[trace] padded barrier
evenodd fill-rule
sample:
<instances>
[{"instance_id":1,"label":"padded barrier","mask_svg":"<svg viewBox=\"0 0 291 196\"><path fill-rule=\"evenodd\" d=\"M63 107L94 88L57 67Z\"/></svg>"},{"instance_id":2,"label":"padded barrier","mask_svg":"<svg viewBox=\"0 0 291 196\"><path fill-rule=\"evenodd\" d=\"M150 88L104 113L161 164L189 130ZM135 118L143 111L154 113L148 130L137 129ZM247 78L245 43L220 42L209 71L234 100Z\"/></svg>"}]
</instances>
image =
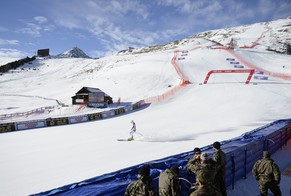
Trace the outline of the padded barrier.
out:
<instances>
[{"instance_id":1,"label":"padded barrier","mask_svg":"<svg viewBox=\"0 0 291 196\"><path fill-rule=\"evenodd\" d=\"M130 105L129 105L117 108L118 109L113 109L97 113L88 114L72 116L68 117L60 117L35 120L31 120L16 122L0 123L0 134L2 133L6 133L10 132L27 130L31 129L47 127L56 126L66 125L70 124L81 123L91 121L99 120L112 117L126 113L128 113L134 110L140 109L143 107L147 107L149 104L142 100Z\"/></svg>"},{"instance_id":2,"label":"padded barrier","mask_svg":"<svg viewBox=\"0 0 291 196\"><path fill-rule=\"evenodd\" d=\"M271 154L272 154L283 147L291 137L291 119L285 119L276 121L246 133L236 138L221 142L221 149L225 152L227 157L226 172L226 184L234 189L234 183L238 180L245 178L252 168L256 160L261 159L263 150L269 150ZM109 196L114 195L124 195L125 190L129 183L137 179L137 174L139 169L143 164L137 165L100 176L47 191L32 195L42 196L53 195L103 195ZM181 166L180 174L181 184L181 195L187 195L190 185L195 182L195 175L187 170L186 165L189 159L193 156L193 152L191 151L157 160L144 163L150 165L151 169L151 175L153 178L153 185L156 190L158 189L158 178L160 173L173 165ZM201 150L208 153L211 158L213 154L212 144L201 148Z\"/></svg>"}]
</instances>

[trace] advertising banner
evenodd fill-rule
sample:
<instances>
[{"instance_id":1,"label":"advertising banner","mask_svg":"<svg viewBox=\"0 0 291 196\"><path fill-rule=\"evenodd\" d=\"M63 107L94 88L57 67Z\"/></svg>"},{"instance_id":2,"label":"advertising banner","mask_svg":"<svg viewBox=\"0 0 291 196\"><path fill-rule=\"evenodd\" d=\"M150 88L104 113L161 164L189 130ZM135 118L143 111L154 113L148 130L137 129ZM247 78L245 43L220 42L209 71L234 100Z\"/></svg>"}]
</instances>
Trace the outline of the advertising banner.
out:
<instances>
[{"instance_id":1,"label":"advertising banner","mask_svg":"<svg viewBox=\"0 0 291 196\"><path fill-rule=\"evenodd\" d=\"M124 108L125 112L127 112L133 110L132 107L133 106L125 106Z\"/></svg>"},{"instance_id":2,"label":"advertising banner","mask_svg":"<svg viewBox=\"0 0 291 196\"><path fill-rule=\"evenodd\" d=\"M254 79L261 80L268 80L268 76L254 76Z\"/></svg>"},{"instance_id":3,"label":"advertising banner","mask_svg":"<svg viewBox=\"0 0 291 196\"><path fill-rule=\"evenodd\" d=\"M115 109L115 115L117 115L125 113L125 112L124 108L117 108L119 109Z\"/></svg>"},{"instance_id":4,"label":"advertising banner","mask_svg":"<svg viewBox=\"0 0 291 196\"><path fill-rule=\"evenodd\" d=\"M69 117L69 123L71 124L75 123L79 123L88 121L88 116L86 115L80 115L82 116L77 116Z\"/></svg>"},{"instance_id":5,"label":"advertising banner","mask_svg":"<svg viewBox=\"0 0 291 196\"><path fill-rule=\"evenodd\" d=\"M11 132L17 130L15 128L15 124L13 123L3 123L5 124L0 124L0 133L2 133Z\"/></svg>"},{"instance_id":6,"label":"advertising banner","mask_svg":"<svg viewBox=\"0 0 291 196\"><path fill-rule=\"evenodd\" d=\"M95 120L103 119L102 118L102 113L94 113L92 114L88 114L88 117L90 121Z\"/></svg>"},{"instance_id":7,"label":"advertising banner","mask_svg":"<svg viewBox=\"0 0 291 196\"><path fill-rule=\"evenodd\" d=\"M24 130L28 129L41 128L46 126L45 121L46 120L34 120L32 121L18 122L16 123L17 129L18 130Z\"/></svg>"},{"instance_id":8,"label":"advertising banner","mask_svg":"<svg viewBox=\"0 0 291 196\"><path fill-rule=\"evenodd\" d=\"M115 115L115 111L113 110L109 110L111 111L106 111L102 112L102 118L104 118L111 117Z\"/></svg>"},{"instance_id":9,"label":"advertising banner","mask_svg":"<svg viewBox=\"0 0 291 196\"><path fill-rule=\"evenodd\" d=\"M47 126L53 126L64 125L69 124L69 122L68 117L63 117L59 118L50 118L46 119L46 122Z\"/></svg>"}]
</instances>

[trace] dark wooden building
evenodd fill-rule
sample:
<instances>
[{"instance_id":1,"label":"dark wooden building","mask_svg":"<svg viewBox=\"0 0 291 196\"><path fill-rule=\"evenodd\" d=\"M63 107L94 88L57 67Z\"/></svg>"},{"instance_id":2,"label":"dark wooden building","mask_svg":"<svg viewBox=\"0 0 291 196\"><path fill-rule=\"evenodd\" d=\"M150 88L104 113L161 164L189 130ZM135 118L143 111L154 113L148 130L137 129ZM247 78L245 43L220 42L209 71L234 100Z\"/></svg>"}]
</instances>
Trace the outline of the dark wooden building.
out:
<instances>
[{"instance_id":1,"label":"dark wooden building","mask_svg":"<svg viewBox=\"0 0 291 196\"><path fill-rule=\"evenodd\" d=\"M39 49L37 52L37 56L42 57L49 56L49 49Z\"/></svg>"},{"instance_id":2,"label":"dark wooden building","mask_svg":"<svg viewBox=\"0 0 291 196\"><path fill-rule=\"evenodd\" d=\"M77 92L75 96L72 97L72 104L75 105L87 105L88 107L92 107L103 108L108 106L108 104L112 104L113 102L112 97L111 97L107 94L99 89L100 88L83 87Z\"/></svg>"}]
</instances>

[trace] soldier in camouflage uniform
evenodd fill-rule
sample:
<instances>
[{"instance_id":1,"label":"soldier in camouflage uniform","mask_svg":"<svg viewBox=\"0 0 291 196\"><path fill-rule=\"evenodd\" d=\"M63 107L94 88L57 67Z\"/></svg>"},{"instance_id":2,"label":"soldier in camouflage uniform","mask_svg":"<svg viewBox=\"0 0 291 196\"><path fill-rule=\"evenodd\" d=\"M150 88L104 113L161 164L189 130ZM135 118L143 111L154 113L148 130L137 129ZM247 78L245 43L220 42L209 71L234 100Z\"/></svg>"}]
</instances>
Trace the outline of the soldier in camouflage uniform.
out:
<instances>
[{"instance_id":1,"label":"soldier in camouflage uniform","mask_svg":"<svg viewBox=\"0 0 291 196\"><path fill-rule=\"evenodd\" d=\"M219 189L223 196L225 196L227 195L226 188L225 178L226 172L226 157L225 153L221 150L221 147L220 142L217 141L213 143L213 147L215 151L213 155L213 160L216 162L217 166L217 172L214 179L214 185Z\"/></svg>"},{"instance_id":2,"label":"soldier in camouflage uniform","mask_svg":"<svg viewBox=\"0 0 291 196\"><path fill-rule=\"evenodd\" d=\"M189 171L190 169L190 165L195 164L200 164L201 162L200 158L201 152L200 148L196 147L195 149L194 147L194 153L193 157L191 157L187 164L187 167Z\"/></svg>"},{"instance_id":3,"label":"soldier in camouflage uniform","mask_svg":"<svg viewBox=\"0 0 291 196\"><path fill-rule=\"evenodd\" d=\"M274 195L275 196L282 196L281 191L279 186L281 178L281 174L278 166L270 157L270 153L267 151L263 151L263 159L257 161L254 165L252 171L254 177L259 181L260 189L261 196L267 196L268 194L268 190L269 188Z\"/></svg>"},{"instance_id":4,"label":"soldier in camouflage uniform","mask_svg":"<svg viewBox=\"0 0 291 196\"><path fill-rule=\"evenodd\" d=\"M138 174L138 180L133 182L129 184L126 190L124 195L127 196L155 196L157 195L153 188L152 189L151 183L152 179L150 175L150 167L145 165L141 167Z\"/></svg>"},{"instance_id":5,"label":"soldier in camouflage uniform","mask_svg":"<svg viewBox=\"0 0 291 196\"><path fill-rule=\"evenodd\" d=\"M178 177L179 173L179 168L176 166L172 166L170 169L166 169L164 172L160 173L159 180L159 195L162 196L180 196L180 181Z\"/></svg>"},{"instance_id":6,"label":"soldier in camouflage uniform","mask_svg":"<svg viewBox=\"0 0 291 196\"><path fill-rule=\"evenodd\" d=\"M208 184L214 185L214 180L217 170L216 164L213 160L209 158L207 153L202 153L200 156L200 161L197 161L193 163L188 164L188 169L197 175L202 172L207 173L208 179L207 179ZM198 187L197 180L195 185L191 187L189 192L193 192L195 189L196 191Z\"/></svg>"},{"instance_id":7,"label":"soldier in camouflage uniform","mask_svg":"<svg viewBox=\"0 0 291 196\"><path fill-rule=\"evenodd\" d=\"M211 183L209 183L209 179L210 177L208 172L202 171L196 175L197 186L197 190L196 190L189 195L192 196L222 196L222 195L218 189Z\"/></svg>"}]
</instances>

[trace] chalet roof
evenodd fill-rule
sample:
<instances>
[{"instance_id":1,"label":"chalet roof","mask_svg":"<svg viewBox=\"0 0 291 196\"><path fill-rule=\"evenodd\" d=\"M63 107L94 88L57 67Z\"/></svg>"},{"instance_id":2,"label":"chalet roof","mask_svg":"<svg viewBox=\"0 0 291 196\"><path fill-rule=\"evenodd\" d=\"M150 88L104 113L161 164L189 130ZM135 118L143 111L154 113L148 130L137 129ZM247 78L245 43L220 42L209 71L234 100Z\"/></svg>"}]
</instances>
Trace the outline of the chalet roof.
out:
<instances>
[{"instance_id":1,"label":"chalet roof","mask_svg":"<svg viewBox=\"0 0 291 196\"><path fill-rule=\"evenodd\" d=\"M76 94L89 93L104 93L106 97L107 95L108 97L110 96L98 88L86 87L84 87L80 89Z\"/></svg>"}]
</instances>

